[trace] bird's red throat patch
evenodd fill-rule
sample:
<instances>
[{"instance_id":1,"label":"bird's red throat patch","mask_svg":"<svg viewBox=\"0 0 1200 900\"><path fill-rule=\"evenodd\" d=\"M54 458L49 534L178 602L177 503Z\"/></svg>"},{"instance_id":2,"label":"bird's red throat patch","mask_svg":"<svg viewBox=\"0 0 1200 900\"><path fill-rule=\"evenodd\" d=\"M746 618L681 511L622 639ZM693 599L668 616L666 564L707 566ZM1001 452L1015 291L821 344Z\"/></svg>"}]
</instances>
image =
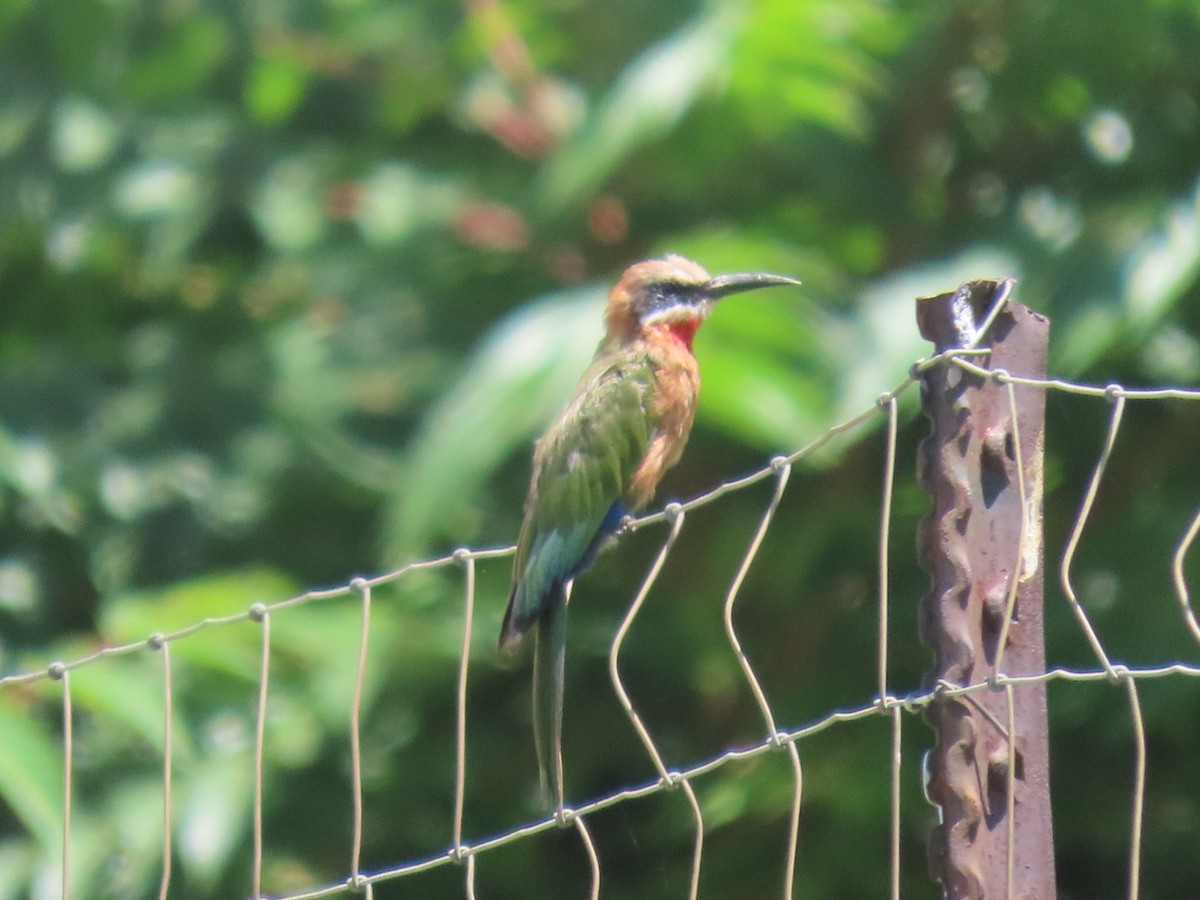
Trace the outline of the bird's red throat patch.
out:
<instances>
[{"instance_id":1,"label":"bird's red throat patch","mask_svg":"<svg viewBox=\"0 0 1200 900\"><path fill-rule=\"evenodd\" d=\"M663 322L660 328L684 346L689 352L693 352L693 346L694 338L702 322L701 317L690 316L671 321Z\"/></svg>"}]
</instances>

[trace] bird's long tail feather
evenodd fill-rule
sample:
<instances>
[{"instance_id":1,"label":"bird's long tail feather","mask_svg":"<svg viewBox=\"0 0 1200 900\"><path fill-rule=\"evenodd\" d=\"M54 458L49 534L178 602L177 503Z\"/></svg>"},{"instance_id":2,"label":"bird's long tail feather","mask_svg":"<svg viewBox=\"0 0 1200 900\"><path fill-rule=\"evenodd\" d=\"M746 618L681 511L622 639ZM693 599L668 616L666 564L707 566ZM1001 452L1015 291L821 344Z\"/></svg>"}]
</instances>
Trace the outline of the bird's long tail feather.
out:
<instances>
[{"instance_id":1,"label":"bird's long tail feather","mask_svg":"<svg viewBox=\"0 0 1200 900\"><path fill-rule=\"evenodd\" d=\"M570 589L570 583L560 589L560 596L553 598L546 611L539 620L533 662L533 713L534 735L539 768L541 791L544 799L558 810L564 806L564 789L562 755L562 736L567 612Z\"/></svg>"}]
</instances>

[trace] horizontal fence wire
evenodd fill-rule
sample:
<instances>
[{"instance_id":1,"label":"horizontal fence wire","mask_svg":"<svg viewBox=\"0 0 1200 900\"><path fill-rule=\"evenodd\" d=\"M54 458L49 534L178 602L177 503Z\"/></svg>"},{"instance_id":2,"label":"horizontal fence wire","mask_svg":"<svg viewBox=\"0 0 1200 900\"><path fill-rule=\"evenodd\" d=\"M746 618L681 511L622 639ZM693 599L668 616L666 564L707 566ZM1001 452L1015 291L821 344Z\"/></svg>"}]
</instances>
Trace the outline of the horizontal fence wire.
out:
<instances>
[{"instance_id":1,"label":"horizontal fence wire","mask_svg":"<svg viewBox=\"0 0 1200 900\"><path fill-rule=\"evenodd\" d=\"M262 630L254 743L252 873L247 895L262 899L263 861L271 849L263 834L264 746L270 691L272 619L296 607L356 596L361 604L360 635L349 730L353 830L347 878L294 893L272 895L272 900L303 900L347 894L372 895L373 886L450 865L463 868L466 897L476 897L475 860L481 855L559 827L574 828L586 853L591 897L599 896L603 873L600 857L585 821L595 813L652 795L677 791L683 796L694 827L688 897L698 896L707 826L692 783L735 762L779 752L790 760L792 779L788 832L780 847L781 895L793 896L803 788L800 742L837 726L874 717L886 718L891 728L891 812L889 824L889 897L900 897L901 750L904 716L918 714L939 697L971 698L981 692L1012 689L1029 683L1109 683L1124 690L1134 731L1135 772L1131 800L1127 896L1138 898L1146 770L1146 742L1138 684L1164 678L1200 679L1200 666L1180 662L1136 668L1111 661L1078 599L1072 572L1074 555L1083 534L1129 402L1200 402L1200 390L1169 388L1133 389L1118 385L1093 386L1054 379L1031 379L982 368L973 361L988 351L972 348L947 351L914 363L906 377L867 409L831 427L810 443L746 476L722 483L704 494L625 522L627 531L665 522L668 530L609 647L609 673L613 689L658 776L488 837L468 842L463 835L467 752L467 691L475 599L475 563L510 556L515 548L463 549L329 589L313 590L274 602L254 604L238 614L200 619L191 625L0 679L0 690L47 679L61 683L64 764L62 896L67 899L78 888L70 883L74 739L71 673L109 658L147 652L161 654L165 703L163 778L163 857L159 897L167 897L171 880L172 786L172 645L204 631L254 623ZM923 371L943 364L1008 385L1022 385L1111 403L1109 426L1058 568L1063 594L1098 663L1095 668L1050 668L1034 675L999 675L985 682L962 685L940 682L927 690L896 696L888 688L889 570L899 399L916 385ZM781 727L736 631L734 612L740 589L783 497L793 466L842 434L868 424L878 416L884 420L887 436L883 466L878 549L878 597L877 693L851 708L836 710L799 727ZM369 650L372 591L423 570L461 568L463 580L462 642L455 691L456 752L452 835L444 852L369 872L362 871L363 807L361 726L364 674ZM621 678L620 657L624 641L673 548L690 513L772 478L775 486L724 596L723 611L726 637L762 718L762 739L680 768L669 768L654 740L651 726L636 708ZM1172 555L1172 582L1186 629L1200 644L1200 632L1184 572L1185 560L1200 531L1199 509Z\"/></svg>"}]
</instances>

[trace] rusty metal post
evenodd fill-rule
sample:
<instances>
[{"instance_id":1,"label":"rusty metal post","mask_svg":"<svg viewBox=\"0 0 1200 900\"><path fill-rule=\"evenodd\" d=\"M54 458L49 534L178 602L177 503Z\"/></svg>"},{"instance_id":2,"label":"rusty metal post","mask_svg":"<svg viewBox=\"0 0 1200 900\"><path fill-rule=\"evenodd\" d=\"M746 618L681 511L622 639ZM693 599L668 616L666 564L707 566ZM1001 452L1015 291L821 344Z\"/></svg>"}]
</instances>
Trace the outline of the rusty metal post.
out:
<instances>
[{"instance_id":1,"label":"rusty metal post","mask_svg":"<svg viewBox=\"0 0 1200 900\"><path fill-rule=\"evenodd\" d=\"M928 369L922 376L922 402L933 432L922 442L919 461L921 483L933 498L933 509L922 525L919 550L922 565L932 575L932 588L921 604L920 637L936 656L932 684L943 688L990 682L1000 672L996 666L1000 639L1007 637L999 662L1008 677L1044 672L1042 506L1044 391L974 374L950 361ZM930 870L951 900L1048 900L1056 896L1051 818L1045 682L1008 685L993 683L993 687L955 696L940 692L925 713L937 736L928 760L928 796L940 809L940 820L929 837ZM987 314L1010 295L1013 282L972 281L952 293L916 301L919 331L941 351L975 346L991 353L969 358L979 368L1027 377L1045 377L1049 320L1010 299L983 332ZM1016 425L1014 429L1010 389L1015 392ZM1016 741L1009 745L1010 722ZM1018 579L1013 601L1012 578Z\"/></svg>"}]
</instances>

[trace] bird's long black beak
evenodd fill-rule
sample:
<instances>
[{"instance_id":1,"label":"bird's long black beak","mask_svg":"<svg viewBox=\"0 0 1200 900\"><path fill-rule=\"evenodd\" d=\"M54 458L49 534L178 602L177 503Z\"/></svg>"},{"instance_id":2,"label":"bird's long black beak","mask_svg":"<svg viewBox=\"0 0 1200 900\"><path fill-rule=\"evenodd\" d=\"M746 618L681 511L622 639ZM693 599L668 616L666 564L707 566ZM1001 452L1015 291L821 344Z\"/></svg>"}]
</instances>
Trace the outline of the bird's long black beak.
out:
<instances>
[{"instance_id":1,"label":"bird's long black beak","mask_svg":"<svg viewBox=\"0 0 1200 900\"><path fill-rule=\"evenodd\" d=\"M744 273L717 276L710 279L702 288L706 297L712 300L717 300L733 294L766 287L784 285L801 285L800 281L791 277L762 273Z\"/></svg>"}]
</instances>

